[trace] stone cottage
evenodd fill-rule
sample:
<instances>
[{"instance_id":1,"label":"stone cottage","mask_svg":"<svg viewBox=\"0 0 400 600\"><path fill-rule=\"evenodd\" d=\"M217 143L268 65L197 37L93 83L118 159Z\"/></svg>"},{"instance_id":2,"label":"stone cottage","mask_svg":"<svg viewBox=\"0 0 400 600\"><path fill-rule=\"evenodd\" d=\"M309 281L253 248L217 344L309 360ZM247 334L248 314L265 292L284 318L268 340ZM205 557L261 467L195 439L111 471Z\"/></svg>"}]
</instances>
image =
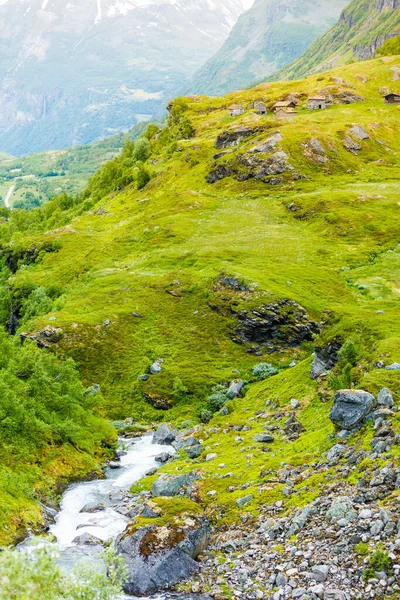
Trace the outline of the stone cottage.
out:
<instances>
[{"instance_id":1,"label":"stone cottage","mask_svg":"<svg viewBox=\"0 0 400 600\"><path fill-rule=\"evenodd\" d=\"M232 104L228 109L229 115L232 117L236 117L244 114L244 108L240 105L236 104Z\"/></svg>"},{"instance_id":2,"label":"stone cottage","mask_svg":"<svg viewBox=\"0 0 400 600\"><path fill-rule=\"evenodd\" d=\"M261 101L256 101L254 104L254 109L256 113L257 114L261 115L265 115L267 112L267 107L265 103Z\"/></svg>"},{"instance_id":3,"label":"stone cottage","mask_svg":"<svg viewBox=\"0 0 400 600\"><path fill-rule=\"evenodd\" d=\"M272 110L275 114L277 110L285 109L289 109L294 110L296 109L296 105L293 101L289 100L285 100L287 101L280 101L275 104L272 108Z\"/></svg>"},{"instance_id":4,"label":"stone cottage","mask_svg":"<svg viewBox=\"0 0 400 600\"><path fill-rule=\"evenodd\" d=\"M326 97L323 95L317 95L310 97L308 100L308 106L309 110L323 110L327 108L327 104Z\"/></svg>"},{"instance_id":5,"label":"stone cottage","mask_svg":"<svg viewBox=\"0 0 400 600\"><path fill-rule=\"evenodd\" d=\"M289 118L297 114L295 108L291 107L279 107L281 108L277 108L274 112L275 117L279 119L284 119Z\"/></svg>"}]
</instances>

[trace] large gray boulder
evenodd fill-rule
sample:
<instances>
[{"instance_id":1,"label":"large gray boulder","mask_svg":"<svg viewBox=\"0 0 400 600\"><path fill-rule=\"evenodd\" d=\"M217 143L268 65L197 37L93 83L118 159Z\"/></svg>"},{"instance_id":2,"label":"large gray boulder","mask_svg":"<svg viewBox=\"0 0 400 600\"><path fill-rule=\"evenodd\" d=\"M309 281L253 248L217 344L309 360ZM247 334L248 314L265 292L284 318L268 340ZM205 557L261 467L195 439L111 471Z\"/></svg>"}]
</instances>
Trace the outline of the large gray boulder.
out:
<instances>
[{"instance_id":1,"label":"large gray boulder","mask_svg":"<svg viewBox=\"0 0 400 600\"><path fill-rule=\"evenodd\" d=\"M172 443L172 445L177 452L185 448L188 448L192 446L196 446L199 445L199 441L196 438L192 437L183 437L180 433Z\"/></svg>"},{"instance_id":2,"label":"large gray boulder","mask_svg":"<svg viewBox=\"0 0 400 600\"><path fill-rule=\"evenodd\" d=\"M244 382L241 380L233 380L230 384L229 388L226 394L229 399L233 399L239 397L244 386Z\"/></svg>"},{"instance_id":3,"label":"large gray boulder","mask_svg":"<svg viewBox=\"0 0 400 600\"><path fill-rule=\"evenodd\" d=\"M359 428L366 420L371 413L377 406L377 401L373 395L363 390L340 390L335 395L334 404L331 411L330 416L331 421L338 427L343 430L353 430Z\"/></svg>"},{"instance_id":4,"label":"large gray boulder","mask_svg":"<svg viewBox=\"0 0 400 600\"><path fill-rule=\"evenodd\" d=\"M176 438L179 432L174 428L166 424L162 424L157 430L154 434L153 439L153 444L168 445L172 443Z\"/></svg>"},{"instance_id":5,"label":"large gray boulder","mask_svg":"<svg viewBox=\"0 0 400 600\"><path fill-rule=\"evenodd\" d=\"M175 476L165 475L161 475L154 483L152 487L152 495L155 497L171 497L187 493L190 489L191 486L197 478L193 472L188 474L183 474Z\"/></svg>"},{"instance_id":6,"label":"large gray boulder","mask_svg":"<svg viewBox=\"0 0 400 600\"><path fill-rule=\"evenodd\" d=\"M211 532L209 524L206 520L193 516L188 516L184 521L176 519L176 521L167 526L154 526L142 528L132 532L128 526L127 530L116 539L116 552L124 558L128 572L128 576L124 586L124 591L129 594L137 596L149 595L175 585L185 580L198 571L199 566L196 560L199 554L205 550L209 543Z\"/></svg>"}]
</instances>

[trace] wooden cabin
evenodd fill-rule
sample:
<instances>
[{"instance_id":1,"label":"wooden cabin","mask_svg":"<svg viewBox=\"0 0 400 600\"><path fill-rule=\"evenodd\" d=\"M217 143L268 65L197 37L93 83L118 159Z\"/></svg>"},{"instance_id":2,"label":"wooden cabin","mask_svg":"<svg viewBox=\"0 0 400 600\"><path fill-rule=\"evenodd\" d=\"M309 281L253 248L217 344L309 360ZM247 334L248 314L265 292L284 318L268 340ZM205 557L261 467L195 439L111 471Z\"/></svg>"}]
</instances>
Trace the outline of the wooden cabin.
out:
<instances>
[{"instance_id":1,"label":"wooden cabin","mask_svg":"<svg viewBox=\"0 0 400 600\"><path fill-rule=\"evenodd\" d=\"M235 104L233 105L231 105L228 109L229 115L232 117L236 117L244 114L244 109L241 105Z\"/></svg>"},{"instance_id":2,"label":"wooden cabin","mask_svg":"<svg viewBox=\"0 0 400 600\"><path fill-rule=\"evenodd\" d=\"M385 95L385 104L400 104L400 94L396 93L392 93Z\"/></svg>"},{"instance_id":3,"label":"wooden cabin","mask_svg":"<svg viewBox=\"0 0 400 600\"><path fill-rule=\"evenodd\" d=\"M289 118L297 114L297 112L295 108L289 107L279 107L281 108L277 108L274 112L275 117L279 119L284 119Z\"/></svg>"},{"instance_id":4,"label":"wooden cabin","mask_svg":"<svg viewBox=\"0 0 400 600\"><path fill-rule=\"evenodd\" d=\"M272 110L275 114L277 110L285 109L289 109L294 110L296 109L296 105L293 101L289 100L285 100L287 101L280 101L275 104L272 108Z\"/></svg>"},{"instance_id":5,"label":"wooden cabin","mask_svg":"<svg viewBox=\"0 0 400 600\"><path fill-rule=\"evenodd\" d=\"M256 113L256 114L263 115L267 114L267 107L265 103L261 101L256 101L254 104L254 109Z\"/></svg>"}]
</instances>

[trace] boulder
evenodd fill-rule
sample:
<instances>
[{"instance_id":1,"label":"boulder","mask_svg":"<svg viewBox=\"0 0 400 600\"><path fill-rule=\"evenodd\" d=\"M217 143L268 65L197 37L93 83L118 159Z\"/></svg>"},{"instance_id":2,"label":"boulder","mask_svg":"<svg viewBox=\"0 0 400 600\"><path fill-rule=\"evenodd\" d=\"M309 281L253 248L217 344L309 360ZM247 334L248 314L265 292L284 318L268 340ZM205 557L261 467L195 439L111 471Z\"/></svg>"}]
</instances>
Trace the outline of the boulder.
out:
<instances>
[{"instance_id":1,"label":"boulder","mask_svg":"<svg viewBox=\"0 0 400 600\"><path fill-rule=\"evenodd\" d=\"M248 495L243 497L236 500L236 503L239 508L243 507L244 506L252 501L254 497L252 494L250 494Z\"/></svg>"},{"instance_id":2,"label":"boulder","mask_svg":"<svg viewBox=\"0 0 400 600\"><path fill-rule=\"evenodd\" d=\"M327 455L327 464L331 466L332 465L337 464L337 463L341 457L345 449L345 446L341 444L335 444L329 451Z\"/></svg>"},{"instance_id":3,"label":"boulder","mask_svg":"<svg viewBox=\"0 0 400 600\"><path fill-rule=\"evenodd\" d=\"M178 452L183 449L198 445L200 443L199 442L196 438L192 437L184 437L180 433L172 443L173 448Z\"/></svg>"},{"instance_id":4,"label":"boulder","mask_svg":"<svg viewBox=\"0 0 400 600\"><path fill-rule=\"evenodd\" d=\"M88 504L83 507L79 512L82 513L87 513L92 514L104 511L106 507L102 504L97 503L99 504Z\"/></svg>"},{"instance_id":5,"label":"boulder","mask_svg":"<svg viewBox=\"0 0 400 600\"><path fill-rule=\"evenodd\" d=\"M205 550L209 542L211 533L209 523L204 519L194 516L190 516L180 520L177 518L170 524L166 526L151 526L132 531L128 529L116 539L116 554L123 556L128 572L128 576L124 585L124 591L129 594L141 596L155 593L185 580L198 571L199 566L196 560L199 554Z\"/></svg>"},{"instance_id":6,"label":"boulder","mask_svg":"<svg viewBox=\"0 0 400 600\"><path fill-rule=\"evenodd\" d=\"M261 434L256 434L253 439L254 441L265 444L273 443L274 441L274 437L268 434L264 433L259 433Z\"/></svg>"},{"instance_id":7,"label":"boulder","mask_svg":"<svg viewBox=\"0 0 400 600\"><path fill-rule=\"evenodd\" d=\"M239 397L244 386L244 382L241 380L233 380L230 384L229 388L226 394L229 399L231 399Z\"/></svg>"},{"instance_id":8,"label":"boulder","mask_svg":"<svg viewBox=\"0 0 400 600\"><path fill-rule=\"evenodd\" d=\"M394 402L393 397L391 392L388 388L384 388L379 392L378 397L378 405L383 406L390 408L393 408L394 404Z\"/></svg>"},{"instance_id":9,"label":"boulder","mask_svg":"<svg viewBox=\"0 0 400 600\"><path fill-rule=\"evenodd\" d=\"M327 372L334 368L338 361L338 353L342 345L342 341L339 339L334 339L323 346L317 347L315 349L315 354L310 373L311 379L315 380L319 377L327 374Z\"/></svg>"},{"instance_id":10,"label":"boulder","mask_svg":"<svg viewBox=\"0 0 400 600\"><path fill-rule=\"evenodd\" d=\"M318 582L323 583L327 580L329 573L329 566L327 565L317 565L312 568L312 571L313 579Z\"/></svg>"},{"instance_id":11,"label":"boulder","mask_svg":"<svg viewBox=\"0 0 400 600\"><path fill-rule=\"evenodd\" d=\"M221 180L234 174L234 170L227 164L220 164L210 171L207 176L207 181L209 184L213 184Z\"/></svg>"},{"instance_id":12,"label":"boulder","mask_svg":"<svg viewBox=\"0 0 400 600\"><path fill-rule=\"evenodd\" d=\"M153 444L167 445L171 444L177 437L178 433L176 429L166 424L162 424L153 435Z\"/></svg>"},{"instance_id":13,"label":"boulder","mask_svg":"<svg viewBox=\"0 0 400 600\"><path fill-rule=\"evenodd\" d=\"M192 459L198 458L201 454L202 450L202 447L199 443L198 445L189 447L190 448L186 448L186 453L189 458Z\"/></svg>"},{"instance_id":14,"label":"boulder","mask_svg":"<svg viewBox=\"0 0 400 600\"><path fill-rule=\"evenodd\" d=\"M359 428L366 420L373 410L377 405L377 401L373 395L363 390L340 390L335 395L334 404L331 411L330 416L331 421L340 429L353 430Z\"/></svg>"},{"instance_id":15,"label":"boulder","mask_svg":"<svg viewBox=\"0 0 400 600\"><path fill-rule=\"evenodd\" d=\"M400 370L400 363L395 362L395 363L392 364L388 366L386 366L386 370Z\"/></svg>"},{"instance_id":16,"label":"boulder","mask_svg":"<svg viewBox=\"0 0 400 600\"><path fill-rule=\"evenodd\" d=\"M331 588L326 588L324 592L323 600L349 600L350 596L347 593L337 589Z\"/></svg>"},{"instance_id":17,"label":"boulder","mask_svg":"<svg viewBox=\"0 0 400 600\"><path fill-rule=\"evenodd\" d=\"M167 452L162 452L164 453L161 453L155 457L155 461L162 464L168 462L168 461L171 457L171 454Z\"/></svg>"},{"instance_id":18,"label":"boulder","mask_svg":"<svg viewBox=\"0 0 400 600\"><path fill-rule=\"evenodd\" d=\"M327 518L332 520L337 521L341 519L345 519L350 522L356 519L357 515L353 507L353 503L349 497L345 496L340 496L335 498L332 503L326 514Z\"/></svg>"},{"instance_id":19,"label":"boulder","mask_svg":"<svg viewBox=\"0 0 400 600\"><path fill-rule=\"evenodd\" d=\"M350 133L352 136L357 138L361 140L367 140L371 137L369 135L365 130L365 129L359 125L355 124L350 131Z\"/></svg>"},{"instance_id":20,"label":"boulder","mask_svg":"<svg viewBox=\"0 0 400 600\"><path fill-rule=\"evenodd\" d=\"M76 537L73 541L72 543L78 545L98 545L104 543L100 539L86 532L86 533Z\"/></svg>"},{"instance_id":21,"label":"boulder","mask_svg":"<svg viewBox=\"0 0 400 600\"><path fill-rule=\"evenodd\" d=\"M169 497L177 496L178 494L187 493L191 485L193 484L197 477L192 473L186 475L184 474L175 476L165 475L161 475L154 483L152 487L152 494L155 498L160 496Z\"/></svg>"},{"instance_id":22,"label":"boulder","mask_svg":"<svg viewBox=\"0 0 400 600\"><path fill-rule=\"evenodd\" d=\"M162 368L164 361L163 359L157 359L150 367L150 373L153 375L159 374L162 370Z\"/></svg>"}]
</instances>

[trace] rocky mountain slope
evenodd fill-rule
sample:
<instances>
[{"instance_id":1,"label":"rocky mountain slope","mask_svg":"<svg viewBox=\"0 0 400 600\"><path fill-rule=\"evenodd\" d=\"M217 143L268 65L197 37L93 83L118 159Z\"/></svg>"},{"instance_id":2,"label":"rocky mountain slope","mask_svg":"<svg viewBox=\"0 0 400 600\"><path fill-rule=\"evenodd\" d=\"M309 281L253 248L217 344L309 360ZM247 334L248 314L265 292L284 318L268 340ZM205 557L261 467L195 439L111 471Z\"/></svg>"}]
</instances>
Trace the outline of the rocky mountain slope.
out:
<instances>
[{"instance_id":1,"label":"rocky mountain slope","mask_svg":"<svg viewBox=\"0 0 400 600\"><path fill-rule=\"evenodd\" d=\"M248 5L248 0L222 0L217 6L206 0L197 1L187 0L146 1L84 0L79 2L31 0L8 0L0 5L0 121L1 149L17 155L87 143L129 128L137 122L162 114L167 101L177 93L188 79L220 46L228 35L238 16Z\"/></svg>"},{"instance_id":2,"label":"rocky mountain slope","mask_svg":"<svg viewBox=\"0 0 400 600\"><path fill-rule=\"evenodd\" d=\"M267 84L219 98L199 96L176 99L169 107L170 119L163 131L151 127L141 141L124 147L121 157L102 166L84 194L69 202L62 196L33 211L6 211L0 229L2 264L1 321L28 345L76 359L87 393L85 407L116 420L119 430L133 436L153 422L173 422L172 432L164 427L156 439L173 442L176 456L160 455L161 470L151 473L122 498L119 508L133 520L116 547L123 556L140 546L141 561L130 561L129 591L140 584L134 570L144 562L149 570L171 550L176 558L184 547L191 580L184 590L218 599L235 597L346 600L352 598L397 597L399 589L398 487L400 372L398 182L400 142L396 134L400 107L384 104L382 90L393 87L393 73L400 69L400 57L384 57L295 81ZM297 112L282 120L256 114L251 106L260 98L269 106L289 97L297 104ZM330 109L309 112L308 95L323 94L331 98ZM245 114L231 119L226 108L233 103L242 104ZM200 552L202 571L193 575ZM16 515L14 504L2 514Z\"/></svg>"},{"instance_id":3,"label":"rocky mountain slope","mask_svg":"<svg viewBox=\"0 0 400 600\"><path fill-rule=\"evenodd\" d=\"M376 52L386 40L397 36L400 32L400 6L397 0L353 0L342 13L337 23L323 36L319 39L295 62L278 73L278 77L283 80L300 77L345 64L350 61L368 60L374 57Z\"/></svg>"},{"instance_id":4,"label":"rocky mountain slope","mask_svg":"<svg viewBox=\"0 0 400 600\"><path fill-rule=\"evenodd\" d=\"M316 39L332 25L342 9L348 4L348 0L318 0L314 2L307 0L256 0L252 8L241 16L222 48L195 75L189 88L191 92L216 95L236 89L243 89L258 80L263 79L300 56L311 44Z\"/></svg>"}]
</instances>

